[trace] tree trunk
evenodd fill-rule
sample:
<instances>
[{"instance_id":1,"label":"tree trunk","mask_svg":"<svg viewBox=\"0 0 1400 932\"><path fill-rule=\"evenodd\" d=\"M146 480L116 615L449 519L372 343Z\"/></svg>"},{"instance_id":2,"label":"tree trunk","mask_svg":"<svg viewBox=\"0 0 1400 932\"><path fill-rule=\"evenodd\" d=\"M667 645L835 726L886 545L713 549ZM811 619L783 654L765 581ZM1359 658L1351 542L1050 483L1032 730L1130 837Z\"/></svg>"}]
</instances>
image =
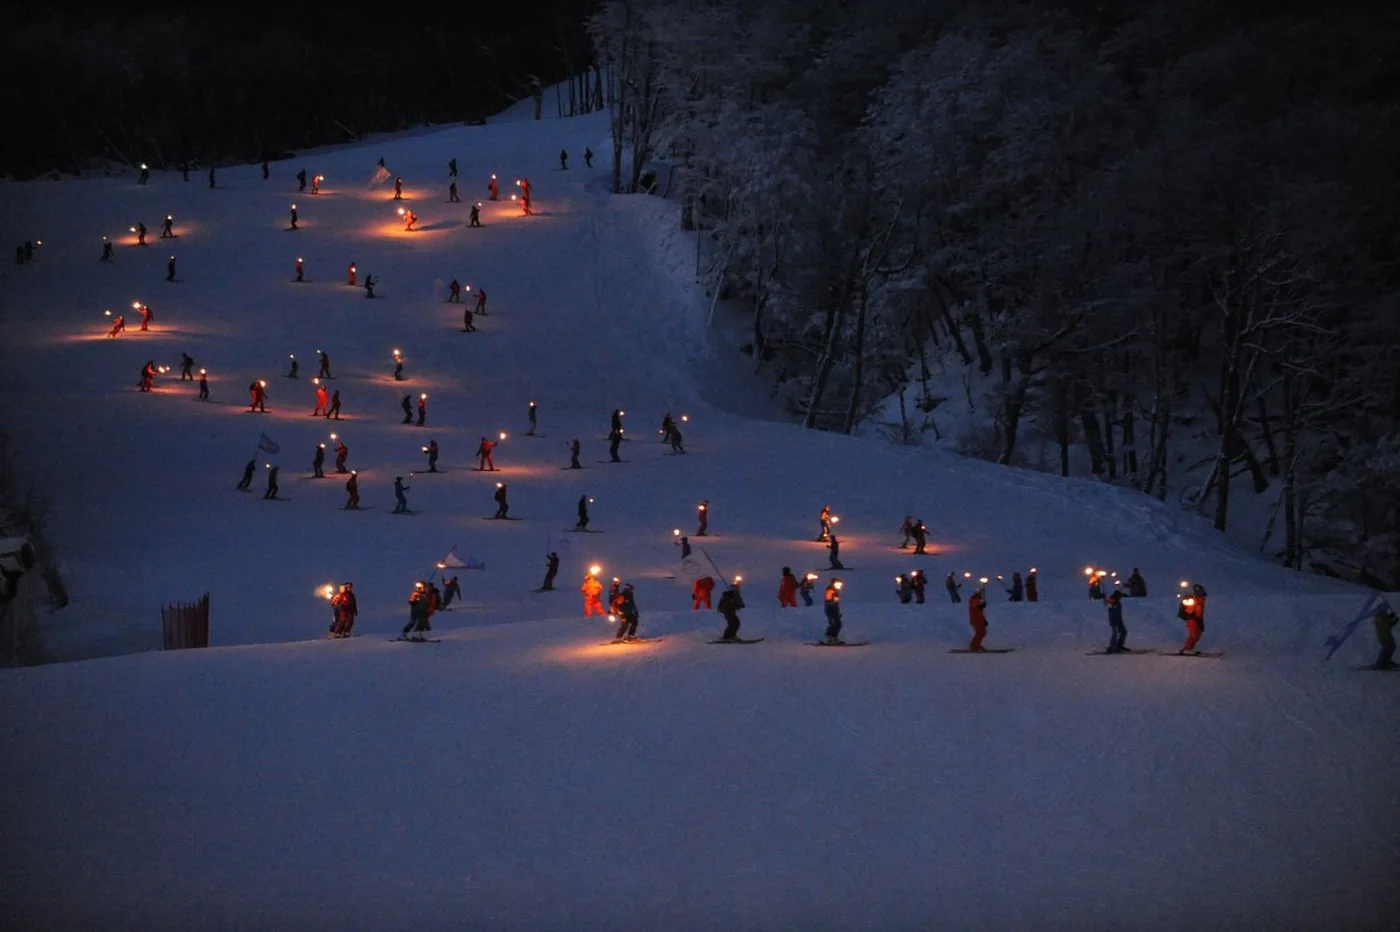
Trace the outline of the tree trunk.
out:
<instances>
[{"instance_id":1,"label":"tree trunk","mask_svg":"<svg viewBox=\"0 0 1400 932\"><path fill-rule=\"evenodd\" d=\"M1096 476L1101 475L1105 470L1105 462L1107 458L1102 435L1096 415L1086 404L1080 411L1081 426L1084 432L1086 444L1091 457L1091 473Z\"/></svg>"},{"instance_id":2,"label":"tree trunk","mask_svg":"<svg viewBox=\"0 0 1400 932\"><path fill-rule=\"evenodd\" d=\"M839 333L845 296L843 293L841 302L828 309L822 354L819 360L817 374L810 392L802 427L811 429L816 425L817 413L824 396L828 379L835 360L835 350Z\"/></svg>"},{"instance_id":3,"label":"tree trunk","mask_svg":"<svg viewBox=\"0 0 1400 932\"><path fill-rule=\"evenodd\" d=\"M868 283L863 277L859 285L858 308L854 346L855 361L852 377L852 382L843 429L843 433L852 434L858 422L859 408L861 396L864 364L864 344L868 305Z\"/></svg>"},{"instance_id":4,"label":"tree trunk","mask_svg":"<svg viewBox=\"0 0 1400 932\"><path fill-rule=\"evenodd\" d=\"M1276 477L1280 475L1280 469L1273 431L1265 400L1261 395L1258 401L1258 407L1261 429L1268 454L1267 465L1269 474Z\"/></svg>"},{"instance_id":5,"label":"tree trunk","mask_svg":"<svg viewBox=\"0 0 1400 932\"><path fill-rule=\"evenodd\" d=\"M1014 385L1007 386L1012 378L1011 358L1003 356L1003 425L1005 429L1002 446L997 462L1002 465L1010 465L1015 449L1019 425L1032 377L1032 360L1023 352L1017 359L1017 374Z\"/></svg>"}]
</instances>

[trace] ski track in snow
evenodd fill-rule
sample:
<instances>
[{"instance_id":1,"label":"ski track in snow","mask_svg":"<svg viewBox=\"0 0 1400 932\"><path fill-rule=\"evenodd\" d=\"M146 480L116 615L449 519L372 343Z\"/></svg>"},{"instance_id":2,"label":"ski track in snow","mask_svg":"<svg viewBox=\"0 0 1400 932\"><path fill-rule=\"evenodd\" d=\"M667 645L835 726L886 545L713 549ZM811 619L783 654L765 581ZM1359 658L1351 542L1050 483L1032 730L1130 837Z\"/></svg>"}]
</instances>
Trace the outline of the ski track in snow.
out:
<instances>
[{"instance_id":1,"label":"ski track in snow","mask_svg":"<svg viewBox=\"0 0 1400 932\"><path fill-rule=\"evenodd\" d=\"M1366 593L1335 581L1288 573L1234 547L1188 514L1120 489L795 428L764 400L768 389L709 330L673 204L604 195L606 169L582 170L582 146L607 151L607 116L533 124L516 110L490 125L393 136L277 162L270 182L253 166L220 170L218 191L159 171L145 189L126 178L0 185L4 241L45 240L33 265L0 269L0 416L46 496L75 603L49 621L50 640L68 658L158 647L160 603L212 593L214 650L115 657L0 673L7 742L0 760L0 817L8 852L0 916L6 927L395 929L686 928L1387 929L1397 907L1394 770L1400 676L1355 671L1374 645L1366 624L1330 663L1320 664L1323 639L1358 612ZM1109 637L1103 608L1084 599L1083 566L1145 571L1154 597L1126 603L1130 646L1171 651L1183 639L1173 597L1178 579L1202 580L1211 592L1204 645L1225 658L1084 657ZM670 529L692 530L699 499L709 498L715 537L693 538L725 573L746 576L743 636L768 638L744 651L715 648L719 616L689 611ZM777 568L826 571L815 515L828 502L841 517L846 636L869 647L817 652L821 609L778 610ZM946 654L968 640L966 606L946 602L943 574L1001 575L1038 566L1042 602L1010 605L991 586L989 645L1017 650L988 658ZM454 544L488 569L461 573L464 601L434 620L440 645L395 645L409 586ZM594 561L636 583L646 646L598 647L607 623L578 618L581 569ZM348 440L367 512L344 512L343 478L307 479L313 447L334 429ZM280 443L284 508L232 490L262 431ZM364 638L327 642L320 583L355 580ZM212 404L167 375L151 397L133 390L142 362L177 365L182 349L211 371ZM537 217L484 199L481 231L459 226L493 170L507 199L517 171L532 177ZM346 418L333 424L309 418L317 347L329 350ZM139 249L116 237L139 218L155 231L173 212L182 283L164 284L165 244ZM422 233L403 233L387 190L363 183L380 154L402 176ZM155 332L104 339L102 314L142 299L156 311ZM477 334L460 333L462 308L443 301L452 277L490 294ZM896 604L892 576L917 564L931 577L927 606ZM933 555L920 559L896 548L904 512L929 522ZM612 408L627 409L626 465L599 465ZM685 414L686 456L666 458L654 432L666 411ZM470 471L477 438L505 430L495 475ZM564 535L580 493L591 495L600 535ZM429 392L428 428L400 426L399 397ZM547 538L561 550L558 592L537 593ZM513 521L483 524L497 480L510 483ZM388 518L393 476L408 477L413 523ZM349 261L381 282L375 302L343 283ZM246 385L268 380L270 414L246 414ZM464 204L445 205L445 161L457 156ZM416 476L428 438L439 440L444 474ZM293 173L326 173L325 195L296 194ZM542 438L523 437L528 400L539 400ZM584 472L563 472L570 438L582 440ZM409 382L391 381L394 347L404 349ZM103 233L118 241L115 264L97 263ZM288 282L296 256L306 257L309 285ZM299 381L282 378L290 352L302 363ZM295 201L303 230L281 231ZM553 171L562 144L578 167Z\"/></svg>"}]
</instances>

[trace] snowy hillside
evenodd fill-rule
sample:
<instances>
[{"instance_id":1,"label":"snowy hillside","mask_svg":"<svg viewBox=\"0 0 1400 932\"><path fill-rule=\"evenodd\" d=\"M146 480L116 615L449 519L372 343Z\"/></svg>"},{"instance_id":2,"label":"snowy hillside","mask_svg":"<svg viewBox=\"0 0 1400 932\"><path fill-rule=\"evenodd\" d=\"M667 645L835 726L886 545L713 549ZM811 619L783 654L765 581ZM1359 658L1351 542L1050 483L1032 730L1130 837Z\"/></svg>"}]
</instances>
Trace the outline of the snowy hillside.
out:
<instances>
[{"instance_id":1,"label":"snowy hillside","mask_svg":"<svg viewBox=\"0 0 1400 932\"><path fill-rule=\"evenodd\" d=\"M287 163L222 170L212 191L202 175L36 183L1 187L5 241L43 240L34 262L3 270L3 422L46 495L75 602L48 620L49 643L65 659L159 648L161 603L212 595L211 650L115 657L0 673L6 722L0 819L8 853L0 917L26 928L1249 928L1385 928L1396 907L1393 777L1400 676L1352 669L1373 656L1367 624L1325 665L1322 641L1359 612L1367 592L1268 565L1172 508L1127 491L788 425L704 323L709 304L693 283L693 248L666 202L606 194L607 116L438 130L309 154ZM719 617L689 611L688 585L677 582L673 529L693 534L700 500L711 503L710 536L693 538L726 576L745 576L744 646L714 646ZM779 611L774 593L780 567L829 575L816 515L828 503L840 518L847 635L868 647L819 651L820 607ZM967 643L967 610L942 595L943 575L1003 576L1038 568L1040 603L1007 605L993 580L989 644L1016 650L983 658L946 653ZM433 618L440 644L388 643L407 619L407 592L451 548L486 568L461 572L464 602ZM590 563L636 584L646 644L604 648L608 623L582 619L578 583ZM1128 604L1130 657L1084 656L1108 639L1102 607L1084 599L1084 566L1145 573L1153 597ZM1173 597L1179 580L1202 581L1212 592L1205 644L1224 658L1166 657L1182 640ZM310 479L312 452L334 431L347 442L366 510L345 512L344 476ZM354 580L361 610L354 641L328 641L321 584ZM311 417L318 350L326 350L344 406L339 423ZM931 577L929 605L899 605L892 578L916 565ZM490 297L471 334L446 289L453 278ZM897 527L906 513L929 523L930 556L900 551ZM518 177L532 181L534 217L484 194L493 171L507 199ZM667 411L685 417L685 456L669 456L656 431ZM177 378L182 351L210 373L211 401ZM627 411L623 464L605 463L612 409ZM493 474L471 471L478 438L504 433ZM368 183L379 158L404 181L405 205ZM426 426L402 425L401 397L429 394ZM259 453L251 493L233 489L264 433L281 453ZM509 484L512 522L487 522L497 481ZM549 547L562 555L558 592L537 593ZM592 534L569 534L580 495L592 497ZM149 395L135 389L145 361L170 368ZM349 263L378 282L374 301L345 282ZM280 501L263 501L264 463L280 463ZM405 477L413 515L393 515L393 477ZM327 176L320 194L296 193L297 169ZM265 379L268 414L249 413L247 386ZM458 159L463 204L446 204L450 158ZM108 339L106 309L127 313L127 333ZM428 440L440 444L442 474L424 475ZM152 332L137 332L133 301L152 307ZM567 471L570 439L581 439L583 471ZM540 437L525 436L528 402L538 402ZM480 230L464 226L472 201L483 201ZM104 233L116 241L114 262L98 262ZM140 219L151 230L144 248L126 231ZM393 381L393 350L403 352L406 382ZM418 214L417 231L404 231L397 206ZM156 239L168 213L178 239Z\"/></svg>"}]
</instances>

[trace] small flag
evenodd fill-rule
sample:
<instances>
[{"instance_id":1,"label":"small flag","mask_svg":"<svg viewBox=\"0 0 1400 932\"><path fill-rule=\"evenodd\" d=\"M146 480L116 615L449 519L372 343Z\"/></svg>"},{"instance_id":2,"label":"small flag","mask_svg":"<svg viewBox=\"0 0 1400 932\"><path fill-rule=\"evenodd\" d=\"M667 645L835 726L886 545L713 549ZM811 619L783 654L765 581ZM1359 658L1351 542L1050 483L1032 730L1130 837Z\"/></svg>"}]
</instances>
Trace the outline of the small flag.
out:
<instances>
[{"instance_id":1,"label":"small flag","mask_svg":"<svg viewBox=\"0 0 1400 932\"><path fill-rule=\"evenodd\" d=\"M483 561L479 561L469 556L463 566L463 568L470 570L479 570L483 571L486 569L486 565Z\"/></svg>"},{"instance_id":2,"label":"small flag","mask_svg":"<svg viewBox=\"0 0 1400 932\"><path fill-rule=\"evenodd\" d=\"M1388 602L1381 594L1373 592L1360 613L1337 634L1329 636L1324 643L1324 648L1329 649L1325 659L1329 660L1352 634L1362 621L1371 616L1381 606L1389 606Z\"/></svg>"},{"instance_id":3,"label":"small flag","mask_svg":"<svg viewBox=\"0 0 1400 932\"><path fill-rule=\"evenodd\" d=\"M258 443L258 450L272 454L278 454L280 451L280 446L275 442L265 433L261 433Z\"/></svg>"},{"instance_id":4,"label":"small flag","mask_svg":"<svg viewBox=\"0 0 1400 932\"><path fill-rule=\"evenodd\" d=\"M468 564L463 562L459 554L457 545L454 545L446 556L440 561L443 567L450 568L468 568Z\"/></svg>"}]
</instances>

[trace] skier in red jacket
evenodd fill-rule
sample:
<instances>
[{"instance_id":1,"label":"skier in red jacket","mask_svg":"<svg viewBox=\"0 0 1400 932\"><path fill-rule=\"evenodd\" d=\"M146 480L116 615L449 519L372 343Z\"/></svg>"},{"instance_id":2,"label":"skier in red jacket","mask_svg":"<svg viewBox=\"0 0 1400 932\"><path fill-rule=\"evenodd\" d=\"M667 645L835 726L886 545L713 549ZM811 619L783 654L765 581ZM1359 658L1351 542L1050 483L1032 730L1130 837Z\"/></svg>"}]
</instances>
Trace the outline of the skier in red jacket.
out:
<instances>
[{"instance_id":1,"label":"skier in red jacket","mask_svg":"<svg viewBox=\"0 0 1400 932\"><path fill-rule=\"evenodd\" d=\"M702 607L708 610L712 608L711 601L711 594L716 582L712 577L706 576L698 579L694 582L692 590L693 609L698 610Z\"/></svg>"},{"instance_id":2,"label":"skier in red jacket","mask_svg":"<svg viewBox=\"0 0 1400 932\"><path fill-rule=\"evenodd\" d=\"M497 471L492 457L492 453L495 443L482 436L477 452L479 463L477 469L480 471Z\"/></svg>"},{"instance_id":3,"label":"skier in red jacket","mask_svg":"<svg viewBox=\"0 0 1400 932\"><path fill-rule=\"evenodd\" d=\"M1179 653L1184 655L1200 653L1195 649L1204 632L1204 617L1207 594L1202 584L1195 584L1192 588L1192 593L1180 602L1178 617L1185 622L1187 630L1187 638Z\"/></svg>"},{"instance_id":4,"label":"skier in red jacket","mask_svg":"<svg viewBox=\"0 0 1400 932\"><path fill-rule=\"evenodd\" d=\"M797 607L798 582L789 567L783 567L778 592L780 607Z\"/></svg>"},{"instance_id":5,"label":"skier in red jacket","mask_svg":"<svg viewBox=\"0 0 1400 932\"><path fill-rule=\"evenodd\" d=\"M973 652L980 652L984 650L982 645L986 635L987 623L985 612L986 603L985 586L979 586L969 598L969 621L973 634L968 649Z\"/></svg>"}]
</instances>

